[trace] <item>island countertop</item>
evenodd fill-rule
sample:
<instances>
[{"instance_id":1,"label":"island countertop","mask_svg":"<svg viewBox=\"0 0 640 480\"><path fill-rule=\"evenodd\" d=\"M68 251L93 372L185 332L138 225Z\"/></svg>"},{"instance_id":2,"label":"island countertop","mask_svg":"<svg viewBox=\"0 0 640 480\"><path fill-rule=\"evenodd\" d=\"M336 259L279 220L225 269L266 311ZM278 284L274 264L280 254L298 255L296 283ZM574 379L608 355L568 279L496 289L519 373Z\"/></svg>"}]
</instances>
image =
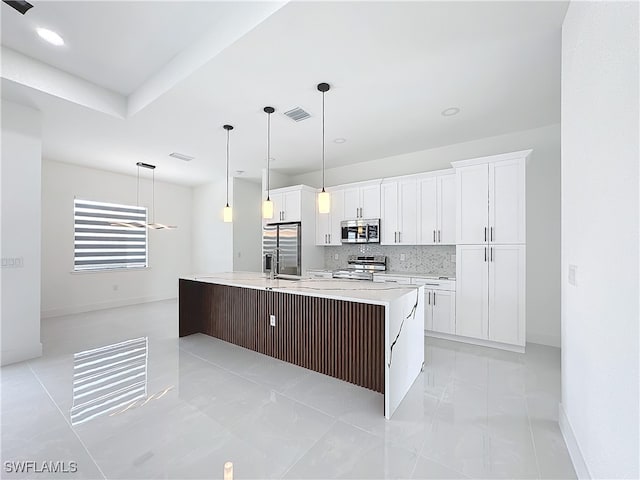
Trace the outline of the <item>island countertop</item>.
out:
<instances>
[{"instance_id":1,"label":"island countertop","mask_svg":"<svg viewBox=\"0 0 640 480\"><path fill-rule=\"evenodd\" d=\"M205 273L179 277L186 280L263 290L271 290L279 292L371 304L386 305L412 291L416 290L419 286L409 285L402 285L392 286L382 283L376 283L364 280L350 280L303 278L299 280L271 279L265 274L253 272L227 272L223 273Z\"/></svg>"}]
</instances>

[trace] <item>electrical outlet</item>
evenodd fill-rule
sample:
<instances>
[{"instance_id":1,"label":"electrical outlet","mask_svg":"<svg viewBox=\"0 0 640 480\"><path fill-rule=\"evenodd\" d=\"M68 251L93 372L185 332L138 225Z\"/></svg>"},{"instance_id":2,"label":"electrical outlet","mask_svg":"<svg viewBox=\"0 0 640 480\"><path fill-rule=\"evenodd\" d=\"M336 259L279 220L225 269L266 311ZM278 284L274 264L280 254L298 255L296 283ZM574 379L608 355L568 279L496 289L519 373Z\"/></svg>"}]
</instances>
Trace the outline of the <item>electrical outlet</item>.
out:
<instances>
[{"instance_id":1,"label":"electrical outlet","mask_svg":"<svg viewBox=\"0 0 640 480\"><path fill-rule=\"evenodd\" d=\"M570 285L577 286L577 266L569 264L568 269L568 281Z\"/></svg>"},{"instance_id":2,"label":"electrical outlet","mask_svg":"<svg viewBox=\"0 0 640 480\"><path fill-rule=\"evenodd\" d=\"M275 327L276 325L276 317L275 315L271 315L269 316L270 320L270 325L271 327Z\"/></svg>"},{"instance_id":3,"label":"electrical outlet","mask_svg":"<svg viewBox=\"0 0 640 480\"><path fill-rule=\"evenodd\" d=\"M450 259L452 263L456 263L456 255L454 254L452 254L450 258Z\"/></svg>"},{"instance_id":4,"label":"electrical outlet","mask_svg":"<svg viewBox=\"0 0 640 480\"><path fill-rule=\"evenodd\" d=\"M339 254L335 253L337 254L334 254L334 260L339 260Z\"/></svg>"},{"instance_id":5,"label":"electrical outlet","mask_svg":"<svg viewBox=\"0 0 640 480\"><path fill-rule=\"evenodd\" d=\"M2 257L1 262L1 264L2 268L22 268L23 266L23 257Z\"/></svg>"},{"instance_id":6,"label":"electrical outlet","mask_svg":"<svg viewBox=\"0 0 640 480\"><path fill-rule=\"evenodd\" d=\"M403 261L403 263L406 259L406 255L405 253L401 253L400 256L400 261Z\"/></svg>"}]
</instances>

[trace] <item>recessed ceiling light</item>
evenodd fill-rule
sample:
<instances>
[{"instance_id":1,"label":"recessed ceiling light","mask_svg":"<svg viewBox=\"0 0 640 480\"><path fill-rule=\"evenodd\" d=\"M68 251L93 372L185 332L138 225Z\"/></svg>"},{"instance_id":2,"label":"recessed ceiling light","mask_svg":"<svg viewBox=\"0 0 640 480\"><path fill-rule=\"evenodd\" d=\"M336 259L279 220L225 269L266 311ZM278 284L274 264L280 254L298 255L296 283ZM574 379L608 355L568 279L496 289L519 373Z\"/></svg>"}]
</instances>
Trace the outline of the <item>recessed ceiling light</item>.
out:
<instances>
[{"instance_id":1,"label":"recessed ceiling light","mask_svg":"<svg viewBox=\"0 0 640 480\"><path fill-rule=\"evenodd\" d=\"M236 176L240 176L244 174L246 172L243 170L236 170L235 173Z\"/></svg>"},{"instance_id":2,"label":"recessed ceiling light","mask_svg":"<svg viewBox=\"0 0 640 480\"><path fill-rule=\"evenodd\" d=\"M339 137L334 139L334 143L341 144L346 142L346 139L344 138Z\"/></svg>"},{"instance_id":3,"label":"recessed ceiling light","mask_svg":"<svg viewBox=\"0 0 640 480\"><path fill-rule=\"evenodd\" d=\"M64 45L64 41L61 36L57 33L51 30L42 27L38 27L36 30L39 36L46 41L51 44L56 46L60 46Z\"/></svg>"},{"instance_id":4,"label":"recessed ceiling light","mask_svg":"<svg viewBox=\"0 0 640 480\"><path fill-rule=\"evenodd\" d=\"M441 112L441 115L444 116L453 116L459 113L460 112L460 108L456 107L449 107Z\"/></svg>"}]
</instances>

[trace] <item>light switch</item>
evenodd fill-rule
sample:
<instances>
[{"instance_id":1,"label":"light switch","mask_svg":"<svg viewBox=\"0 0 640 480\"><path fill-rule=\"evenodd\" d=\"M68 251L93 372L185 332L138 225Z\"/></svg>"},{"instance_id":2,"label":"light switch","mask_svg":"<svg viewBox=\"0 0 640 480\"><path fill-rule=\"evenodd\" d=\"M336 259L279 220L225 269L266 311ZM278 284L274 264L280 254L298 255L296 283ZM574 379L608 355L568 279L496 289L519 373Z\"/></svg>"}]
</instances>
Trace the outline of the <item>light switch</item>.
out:
<instances>
[{"instance_id":1,"label":"light switch","mask_svg":"<svg viewBox=\"0 0 640 480\"><path fill-rule=\"evenodd\" d=\"M402 253L400 255L400 261L405 261L406 259L406 254Z\"/></svg>"},{"instance_id":2,"label":"light switch","mask_svg":"<svg viewBox=\"0 0 640 480\"><path fill-rule=\"evenodd\" d=\"M452 263L456 263L456 255L454 254L452 254L450 258L450 259Z\"/></svg>"},{"instance_id":3,"label":"light switch","mask_svg":"<svg viewBox=\"0 0 640 480\"><path fill-rule=\"evenodd\" d=\"M274 315L270 315L270 326L275 327L276 323L276 316Z\"/></svg>"},{"instance_id":4,"label":"light switch","mask_svg":"<svg viewBox=\"0 0 640 480\"><path fill-rule=\"evenodd\" d=\"M339 254L335 253L337 254L334 254L334 260L339 260Z\"/></svg>"},{"instance_id":5,"label":"light switch","mask_svg":"<svg viewBox=\"0 0 640 480\"><path fill-rule=\"evenodd\" d=\"M568 269L568 281L570 285L577 286L577 266L569 264Z\"/></svg>"}]
</instances>

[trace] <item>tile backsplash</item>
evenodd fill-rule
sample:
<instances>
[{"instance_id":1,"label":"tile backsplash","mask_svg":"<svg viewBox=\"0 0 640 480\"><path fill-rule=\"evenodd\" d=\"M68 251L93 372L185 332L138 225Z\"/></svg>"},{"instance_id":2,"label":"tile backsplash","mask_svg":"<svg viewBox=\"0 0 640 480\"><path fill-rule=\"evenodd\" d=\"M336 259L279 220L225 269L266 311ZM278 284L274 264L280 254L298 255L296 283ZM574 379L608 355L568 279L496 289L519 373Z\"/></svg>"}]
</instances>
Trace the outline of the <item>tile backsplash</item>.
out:
<instances>
[{"instance_id":1,"label":"tile backsplash","mask_svg":"<svg viewBox=\"0 0 640 480\"><path fill-rule=\"evenodd\" d=\"M324 267L330 271L347 267L347 256L352 255L387 255L387 270L391 272L404 272L428 274L443 276L455 276L455 263L452 259L456 252L455 245L437 246L428 246L424 245L414 246L384 246L373 244L354 244L330 247L325 247ZM400 260L403 253L405 260ZM339 259L334 259L337 254Z\"/></svg>"}]
</instances>

